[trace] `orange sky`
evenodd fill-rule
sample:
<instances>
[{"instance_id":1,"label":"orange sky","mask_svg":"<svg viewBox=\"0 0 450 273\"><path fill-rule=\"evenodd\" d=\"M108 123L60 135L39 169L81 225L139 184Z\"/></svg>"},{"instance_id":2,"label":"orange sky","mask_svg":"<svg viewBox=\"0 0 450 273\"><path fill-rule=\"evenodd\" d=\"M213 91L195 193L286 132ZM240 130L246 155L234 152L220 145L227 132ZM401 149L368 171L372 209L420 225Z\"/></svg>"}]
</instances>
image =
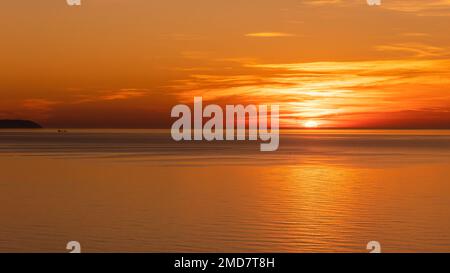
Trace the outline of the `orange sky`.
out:
<instances>
[{"instance_id":1,"label":"orange sky","mask_svg":"<svg viewBox=\"0 0 450 273\"><path fill-rule=\"evenodd\" d=\"M1 37L0 48L0 118L18 118L35 120L48 127L167 128L171 125L170 110L176 103L192 103L194 96L201 95L206 103L233 104L262 103L280 105L283 127L300 127L313 120L322 127L450 128L450 0L384 0L381 7L369 7L365 0L250 0L235 1L215 0L83 0L81 7L68 7L64 0L40 1L15 0L3 2L0 12Z\"/></svg>"}]
</instances>

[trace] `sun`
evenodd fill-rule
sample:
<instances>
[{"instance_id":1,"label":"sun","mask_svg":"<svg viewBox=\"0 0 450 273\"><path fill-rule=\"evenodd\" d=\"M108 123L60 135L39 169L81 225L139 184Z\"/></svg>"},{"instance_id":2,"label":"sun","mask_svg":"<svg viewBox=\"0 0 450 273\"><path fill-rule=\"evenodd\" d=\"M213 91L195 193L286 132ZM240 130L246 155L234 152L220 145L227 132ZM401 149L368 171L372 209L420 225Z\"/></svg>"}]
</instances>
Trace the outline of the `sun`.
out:
<instances>
[{"instance_id":1,"label":"sun","mask_svg":"<svg viewBox=\"0 0 450 273\"><path fill-rule=\"evenodd\" d=\"M317 128L319 126L318 122L317 122L313 120L308 120L310 121L307 121L304 123L304 127L309 128Z\"/></svg>"}]
</instances>

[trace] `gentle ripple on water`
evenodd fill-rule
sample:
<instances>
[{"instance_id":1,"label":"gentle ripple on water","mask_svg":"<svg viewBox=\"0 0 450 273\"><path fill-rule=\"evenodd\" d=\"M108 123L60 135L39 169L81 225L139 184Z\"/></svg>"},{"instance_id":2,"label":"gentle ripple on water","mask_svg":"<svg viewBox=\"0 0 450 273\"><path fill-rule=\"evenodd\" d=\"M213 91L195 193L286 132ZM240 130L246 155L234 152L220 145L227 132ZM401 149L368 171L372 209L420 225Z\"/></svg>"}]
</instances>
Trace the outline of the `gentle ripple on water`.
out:
<instances>
[{"instance_id":1,"label":"gentle ripple on water","mask_svg":"<svg viewBox=\"0 0 450 273\"><path fill-rule=\"evenodd\" d=\"M76 240L81 242L85 251L100 252L167 252L183 251L202 252L365 252L365 243L374 240L381 241L384 251L450 251L450 133L446 131L291 131L282 133L279 152L259 153L259 143L249 142L177 143L171 140L167 131L112 130L104 131L72 130L62 135L49 130L0 132L0 198L2 202L0 209L0 252L14 251L63 252L67 241Z\"/></svg>"}]
</instances>

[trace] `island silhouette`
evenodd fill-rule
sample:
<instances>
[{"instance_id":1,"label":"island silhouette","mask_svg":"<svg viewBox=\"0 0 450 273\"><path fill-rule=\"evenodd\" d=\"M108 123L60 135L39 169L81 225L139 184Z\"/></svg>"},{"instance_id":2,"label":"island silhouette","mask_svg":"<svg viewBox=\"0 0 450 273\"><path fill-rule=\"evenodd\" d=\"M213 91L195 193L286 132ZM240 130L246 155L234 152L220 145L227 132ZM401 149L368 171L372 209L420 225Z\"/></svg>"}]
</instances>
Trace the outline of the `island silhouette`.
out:
<instances>
[{"instance_id":1,"label":"island silhouette","mask_svg":"<svg viewBox=\"0 0 450 273\"><path fill-rule=\"evenodd\" d=\"M14 129L23 128L27 129L31 128L35 129L36 128L42 128L42 126L37 123L33 121L27 120L0 120L0 129Z\"/></svg>"}]
</instances>

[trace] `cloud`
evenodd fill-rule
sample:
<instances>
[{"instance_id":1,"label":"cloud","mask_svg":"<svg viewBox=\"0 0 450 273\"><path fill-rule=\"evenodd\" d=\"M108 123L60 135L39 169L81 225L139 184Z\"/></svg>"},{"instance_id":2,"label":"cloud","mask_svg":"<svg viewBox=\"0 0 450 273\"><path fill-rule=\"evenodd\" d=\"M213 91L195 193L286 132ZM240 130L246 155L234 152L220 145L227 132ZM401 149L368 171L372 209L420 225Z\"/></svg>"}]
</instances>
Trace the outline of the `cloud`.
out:
<instances>
[{"instance_id":1,"label":"cloud","mask_svg":"<svg viewBox=\"0 0 450 273\"><path fill-rule=\"evenodd\" d=\"M199 51L185 51L181 52L181 54L182 57L187 59L198 60L205 59L209 59L212 57L212 53L211 52Z\"/></svg>"},{"instance_id":2,"label":"cloud","mask_svg":"<svg viewBox=\"0 0 450 273\"><path fill-rule=\"evenodd\" d=\"M431 57L440 57L448 55L449 49L446 48L433 46L424 44L416 43L396 43L398 44L384 45L380 45L375 47L376 50L381 51L393 51L406 53L407 55L411 55L418 58Z\"/></svg>"},{"instance_id":3,"label":"cloud","mask_svg":"<svg viewBox=\"0 0 450 273\"><path fill-rule=\"evenodd\" d=\"M174 90L181 101L191 101L194 96L203 96L204 101L239 104L254 103L260 103L279 104L282 111L281 117L283 126L298 126L306 119L313 119L319 121L324 126L350 126L352 122L364 122L363 119L376 117L380 119L387 113L419 111L425 112L429 109L450 109L450 60L429 60L425 59L407 60L398 59L382 61L316 62L269 64L247 64L250 73L244 75L194 74L182 81L177 81L174 86Z\"/></svg>"},{"instance_id":4,"label":"cloud","mask_svg":"<svg viewBox=\"0 0 450 273\"><path fill-rule=\"evenodd\" d=\"M100 96L98 100L107 100L105 101L112 100L123 100L141 97L146 95L148 92L148 90L132 89L120 89L122 90L112 92L112 93Z\"/></svg>"},{"instance_id":5,"label":"cloud","mask_svg":"<svg viewBox=\"0 0 450 273\"><path fill-rule=\"evenodd\" d=\"M58 104L61 102L57 101L50 100L44 99L27 99L22 102L22 105L25 109L37 111L47 111L51 110L53 106Z\"/></svg>"},{"instance_id":6,"label":"cloud","mask_svg":"<svg viewBox=\"0 0 450 273\"><path fill-rule=\"evenodd\" d=\"M86 94L76 94L77 99L76 99L71 102L77 104L84 103L97 102L106 101L125 100L137 98L142 97L148 95L150 91L147 89L141 89L127 88L129 89L124 89L109 91L90 91Z\"/></svg>"},{"instance_id":7,"label":"cloud","mask_svg":"<svg viewBox=\"0 0 450 273\"><path fill-rule=\"evenodd\" d=\"M388 10L401 12L415 14L421 16L446 16L450 15L450 0L382 0L382 4L376 7ZM353 7L357 6L366 8L367 4L367 0L308 0L303 2L304 4L312 6L323 6L332 5L342 7Z\"/></svg>"},{"instance_id":8,"label":"cloud","mask_svg":"<svg viewBox=\"0 0 450 273\"><path fill-rule=\"evenodd\" d=\"M54 107L62 103L59 101L46 99L42 99L38 98L36 99L26 99L19 103L19 109L22 109L22 115L26 113L26 115L33 117L33 119L46 120L50 115L53 110Z\"/></svg>"},{"instance_id":9,"label":"cloud","mask_svg":"<svg viewBox=\"0 0 450 273\"><path fill-rule=\"evenodd\" d=\"M257 33L249 33L245 35L246 37L263 38L272 38L289 37L293 37L297 35L291 33L275 32L259 32Z\"/></svg>"},{"instance_id":10,"label":"cloud","mask_svg":"<svg viewBox=\"0 0 450 273\"><path fill-rule=\"evenodd\" d=\"M417 32L405 32L407 33L403 33L400 35L407 37L428 37L431 35L427 33Z\"/></svg>"},{"instance_id":11,"label":"cloud","mask_svg":"<svg viewBox=\"0 0 450 273\"><path fill-rule=\"evenodd\" d=\"M76 105L88 103L105 102L112 101L125 100L143 97L149 93L149 90L145 89L136 89L132 88L109 91L99 91L87 90L76 88L70 88L67 90L72 93L68 96L61 97L57 99L48 99L36 98L21 100L16 100L8 101L9 107L2 107L2 112L0 112L0 117L5 118L27 118L41 121L45 121L52 117L57 110L72 105Z\"/></svg>"},{"instance_id":12,"label":"cloud","mask_svg":"<svg viewBox=\"0 0 450 273\"><path fill-rule=\"evenodd\" d=\"M410 13L414 13L418 15L425 16L446 16L450 15L450 0L407 0L409 1L401 0L393 0L389 1L385 1L382 6L382 7L387 9L392 10Z\"/></svg>"},{"instance_id":13,"label":"cloud","mask_svg":"<svg viewBox=\"0 0 450 273\"><path fill-rule=\"evenodd\" d=\"M340 4L344 3L340 0L308 0L303 3L310 5L319 5L317 6L323 5Z\"/></svg>"}]
</instances>

